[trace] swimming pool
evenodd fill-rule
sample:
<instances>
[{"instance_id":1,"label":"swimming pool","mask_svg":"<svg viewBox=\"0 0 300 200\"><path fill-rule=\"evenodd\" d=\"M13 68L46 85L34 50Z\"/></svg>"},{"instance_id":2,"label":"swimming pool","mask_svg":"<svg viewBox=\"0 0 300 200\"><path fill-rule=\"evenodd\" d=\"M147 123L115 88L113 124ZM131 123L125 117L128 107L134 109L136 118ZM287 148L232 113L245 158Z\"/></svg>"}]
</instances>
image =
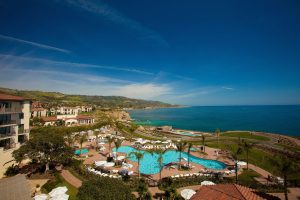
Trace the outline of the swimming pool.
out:
<instances>
[{"instance_id":1,"label":"swimming pool","mask_svg":"<svg viewBox=\"0 0 300 200\"><path fill-rule=\"evenodd\" d=\"M175 133L178 134L188 136L193 137L200 136L192 133L179 131L177 132Z\"/></svg>"},{"instance_id":2,"label":"swimming pool","mask_svg":"<svg viewBox=\"0 0 300 200\"><path fill-rule=\"evenodd\" d=\"M75 154L78 155L84 154L89 152L89 150L85 148L83 149L79 149L75 150Z\"/></svg>"},{"instance_id":3,"label":"swimming pool","mask_svg":"<svg viewBox=\"0 0 300 200\"><path fill-rule=\"evenodd\" d=\"M160 169L159 168L159 163L157 162L159 155L154 153L153 155L149 153L142 150L138 150L132 147L128 146L120 146L122 147L118 148L118 152L126 153L127 155L131 153L132 152L139 151L143 153L145 153L143 158L140 163L140 172L146 174L154 174L159 173ZM219 161L213 160L209 160L196 157L192 155L190 155L190 162L191 162L202 165L206 168L220 170L225 168L226 166L225 164ZM165 165L172 162L178 162L179 158L179 152L178 152L174 150L170 150L166 152L165 152L163 156L163 165ZM182 158L188 159L188 154L185 152L182 153ZM129 159L137 163L137 159L133 156L132 155ZM117 149L113 149L114 152Z\"/></svg>"}]
</instances>

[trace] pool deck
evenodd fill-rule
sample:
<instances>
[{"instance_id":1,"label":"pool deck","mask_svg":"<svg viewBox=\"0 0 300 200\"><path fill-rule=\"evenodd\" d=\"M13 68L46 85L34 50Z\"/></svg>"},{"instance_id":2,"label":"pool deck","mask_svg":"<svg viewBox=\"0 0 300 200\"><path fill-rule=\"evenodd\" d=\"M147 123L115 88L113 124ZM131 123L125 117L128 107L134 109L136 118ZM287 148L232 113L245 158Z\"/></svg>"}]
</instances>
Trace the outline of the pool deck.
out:
<instances>
[{"instance_id":1,"label":"pool deck","mask_svg":"<svg viewBox=\"0 0 300 200\"><path fill-rule=\"evenodd\" d=\"M189 163L193 166L195 166L190 170L189 171L174 169L175 168L164 167L162 171L162 178L171 176L179 174L184 174L197 173L201 170L205 170L203 166L192 162ZM229 162L231 161L227 159L223 159L215 153L217 149L207 147L206 146L205 151L208 155L204 155L196 152L191 152L191 154L197 157L203 158L205 159L218 160L222 162L233 164ZM90 157L84 159L84 164L89 165L93 164L95 161L106 160L106 156L102 155L94 150L95 149L90 149L89 153ZM134 171L137 175L138 169L138 165L137 163L127 159L128 163L133 164L133 168L129 169L130 171ZM156 174L150 175L148 176L152 178L152 179L159 180L159 173ZM127 141L122 142L122 146L131 146L131 143ZM86 142L83 146L85 147L90 145L94 145L94 143L92 142ZM108 153L108 144L105 144L106 151L102 152L104 154ZM208 169L211 171L225 171L223 170L216 170ZM182 160L182 164L187 164L187 162ZM118 153L118 155L126 155L123 153ZM111 168L114 169L120 170L122 168ZM114 146L112 143L112 148L113 150Z\"/></svg>"}]
</instances>

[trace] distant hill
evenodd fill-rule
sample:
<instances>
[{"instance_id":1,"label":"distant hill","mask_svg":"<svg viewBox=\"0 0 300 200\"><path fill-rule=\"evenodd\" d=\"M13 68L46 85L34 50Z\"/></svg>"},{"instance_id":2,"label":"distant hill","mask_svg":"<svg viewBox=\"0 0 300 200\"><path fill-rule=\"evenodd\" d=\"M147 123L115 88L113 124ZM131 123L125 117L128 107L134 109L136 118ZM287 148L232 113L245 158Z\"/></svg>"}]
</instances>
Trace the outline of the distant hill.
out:
<instances>
[{"instance_id":1,"label":"distant hill","mask_svg":"<svg viewBox=\"0 0 300 200\"><path fill-rule=\"evenodd\" d=\"M101 96L79 95L70 95L57 92L30 91L24 90L19 90L4 88L0 88L0 93L2 93L24 97L39 101L48 107L56 106L61 105L67 106L84 105L94 105L99 106L103 108L145 108L149 107L153 108L176 107L178 106L158 101L151 101L147 100L135 99L119 96Z\"/></svg>"}]
</instances>

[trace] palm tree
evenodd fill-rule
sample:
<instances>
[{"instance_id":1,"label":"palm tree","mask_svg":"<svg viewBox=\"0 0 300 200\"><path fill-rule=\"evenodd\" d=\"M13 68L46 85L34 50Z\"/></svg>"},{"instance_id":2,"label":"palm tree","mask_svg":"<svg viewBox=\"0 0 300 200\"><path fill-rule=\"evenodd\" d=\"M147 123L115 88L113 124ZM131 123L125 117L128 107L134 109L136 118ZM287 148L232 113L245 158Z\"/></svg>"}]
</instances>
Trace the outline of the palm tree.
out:
<instances>
[{"instance_id":1,"label":"palm tree","mask_svg":"<svg viewBox=\"0 0 300 200\"><path fill-rule=\"evenodd\" d=\"M65 133L66 135L66 142L67 142L69 147L73 147L74 142L75 140L73 136L72 135L71 131L70 131L67 129Z\"/></svg>"},{"instance_id":2,"label":"palm tree","mask_svg":"<svg viewBox=\"0 0 300 200\"><path fill-rule=\"evenodd\" d=\"M117 153L118 151L118 150L121 145L123 141L124 140L119 139L115 139L114 142L116 150ZM117 155L117 154L116 153L116 155Z\"/></svg>"},{"instance_id":3,"label":"palm tree","mask_svg":"<svg viewBox=\"0 0 300 200\"><path fill-rule=\"evenodd\" d=\"M135 152L132 152L128 155L131 155L129 156L134 155L138 162L138 176L140 179L140 162L142 158L143 160L144 155L145 154L138 151L133 151Z\"/></svg>"},{"instance_id":4,"label":"palm tree","mask_svg":"<svg viewBox=\"0 0 300 200\"><path fill-rule=\"evenodd\" d=\"M218 127L215 131L215 134L217 138L217 143L219 147L219 140L220 132L221 132L219 128Z\"/></svg>"},{"instance_id":5,"label":"palm tree","mask_svg":"<svg viewBox=\"0 0 300 200\"><path fill-rule=\"evenodd\" d=\"M111 155L111 145L114 140L114 138L110 136L107 136L106 138L108 142L109 148L109 155Z\"/></svg>"},{"instance_id":6,"label":"palm tree","mask_svg":"<svg viewBox=\"0 0 300 200\"><path fill-rule=\"evenodd\" d=\"M157 160L159 164L160 172L160 181L162 177L163 162L163 157L164 153L168 150L164 150L158 149L154 152L158 154L158 159Z\"/></svg>"},{"instance_id":7,"label":"palm tree","mask_svg":"<svg viewBox=\"0 0 300 200\"><path fill-rule=\"evenodd\" d=\"M203 150L205 153L205 141L206 137L203 133L202 136L202 140Z\"/></svg>"},{"instance_id":8,"label":"palm tree","mask_svg":"<svg viewBox=\"0 0 300 200\"><path fill-rule=\"evenodd\" d=\"M237 161L238 163L238 158L241 153L242 155L243 150L239 145L237 149L232 151L232 156L235 161L235 171L236 185L238 182L238 165Z\"/></svg>"},{"instance_id":9,"label":"palm tree","mask_svg":"<svg viewBox=\"0 0 300 200\"><path fill-rule=\"evenodd\" d=\"M179 169L181 169L181 161L182 157L181 154L184 150L186 146L186 142L182 141L180 141L176 143L177 151L179 151Z\"/></svg>"},{"instance_id":10,"label":"palm tree","mask_svg":"<svg viewBox=\"0 0 300 200\"><path fill-rule=\"evenodd\" d=\"M94 136L96 136L95 145L95 146L97 150L98 142L98 137L100 133L100 131L94 131Z\"/></svg>"},{"instance_id":11,"label":"palm tree","mask_svg":"<svg viewBox=\"0 0 300 200\"><path fill-rule=\"evenodd\" d=\"M246 152L247 166L247 171L248 169L249 157L249 153L252 148L254 145L253 143L249 143L245 141L243 143L243 148Z\"/></svg>"},{"instance_id":12,"label":"palm tree","mask_svg":"<svg viewBox=\"0 0 300 200\"><path fill-rule=\"evenodd\" d=\"M288 175L294 172L294 165L291 159L290 159L286 156L282 155L282 156L276 159L272 160L273 165L280 175L283 176L284 181L283 186L284 186L284 190L285 200L288 200L288 194L287 196L288 191L287 186L287 181Z\"/></svg>"},{"instance_id":13,"label":"palm tree","mask_svg":"<svg viewBox=\"0 0 300 200\"><path fill-rule=\"evenodd\" d=\"M189 144L188 142L188 166L191 166L189 165L190 163L190 155L191 149L193 146L194 145L190 142Z\"/></svg>"},{"instance_id":14,"label":"palm tree","mask_svg":"<svg viewBox=\"0 0 300 200\"><path fill-rule=\"evenodd\" d=\"M83 144L86 140L87 136L86 134L81 134L83 135L79 135L79 138L78 136L77 140L80 145L80 149L81 149L80 151L82 151L82 148Z\"/></svg>"}]
</instances>

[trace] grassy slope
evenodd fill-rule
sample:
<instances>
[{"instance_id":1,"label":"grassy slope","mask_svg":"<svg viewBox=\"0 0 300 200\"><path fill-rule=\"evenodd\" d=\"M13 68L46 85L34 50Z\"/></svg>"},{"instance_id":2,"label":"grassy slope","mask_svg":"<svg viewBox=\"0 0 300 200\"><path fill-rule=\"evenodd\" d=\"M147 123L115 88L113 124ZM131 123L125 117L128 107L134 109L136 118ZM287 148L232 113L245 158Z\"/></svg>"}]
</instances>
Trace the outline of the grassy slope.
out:
<instances>
[{"instance_id":1,"label":"grassy slope","mask_svg":"<svg viewBox=\"0 0 300 200\"><path fill-rule=\"evenodd\" d=\"M265 141L269 141L270 139L266 137L257 135L253 135L249 132L244 131L238 132L232 132L228 131L230 132L223 132L225 133L221 134L221 137L238 137L242 138L251 139Z\"/></svg>"},{"instance_id":2,"label":"grassy slope","mask_svg":"<svg viewBox=\"0 0 300 200\"><path fill-rule=\"evenodd\" d=\"M173 105L157 101L150 101L146 100L134 99L118 96L99 96L77 95L69 95L57 92L30 91L18 90L9 89L5 88L0 88L0 93L4 93L12 95L22 96L28 98L38 100L45 104L48 104L49 107L59 105L66 105L70 106L91 104L103 107L115 108L120 107L127 107L127 108L131 107L135 108L154 107L171 107L175 105Z\"/></svg>"}]
</instances>

